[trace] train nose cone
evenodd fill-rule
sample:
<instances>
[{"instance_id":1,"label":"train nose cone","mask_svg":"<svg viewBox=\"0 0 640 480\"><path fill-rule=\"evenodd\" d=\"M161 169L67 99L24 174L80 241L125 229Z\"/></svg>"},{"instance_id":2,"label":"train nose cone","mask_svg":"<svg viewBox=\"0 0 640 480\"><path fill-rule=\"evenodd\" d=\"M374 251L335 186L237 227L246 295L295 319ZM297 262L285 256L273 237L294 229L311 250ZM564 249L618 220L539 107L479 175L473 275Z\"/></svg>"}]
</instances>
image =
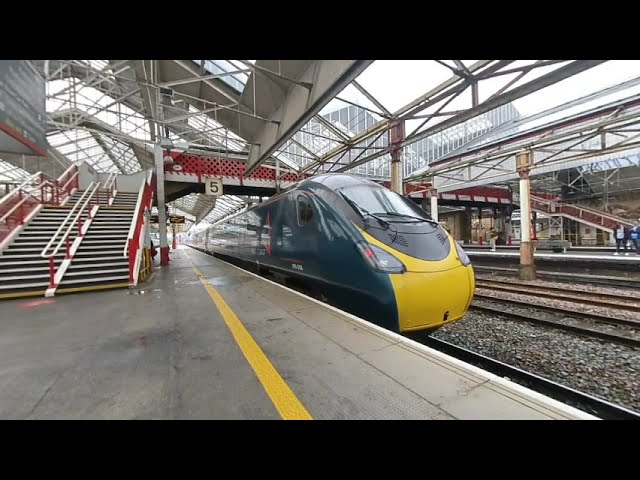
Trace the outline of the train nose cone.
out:
<instances>
[{"instance_id":1,"label":"train nose cone","mask_svg":"<svg viewBox=\"0 0 640 480\"><path fill-rule=\"evenodd\" d=\"M395 276L394 287L399 312L399 326L401 331L410 331L441 326L446 323L455 321L463 317L467 311L475 290L475 279L471 266L460 266L449 270L434 272L407 272L402 275Z\"/></svg>"}]
</instances>

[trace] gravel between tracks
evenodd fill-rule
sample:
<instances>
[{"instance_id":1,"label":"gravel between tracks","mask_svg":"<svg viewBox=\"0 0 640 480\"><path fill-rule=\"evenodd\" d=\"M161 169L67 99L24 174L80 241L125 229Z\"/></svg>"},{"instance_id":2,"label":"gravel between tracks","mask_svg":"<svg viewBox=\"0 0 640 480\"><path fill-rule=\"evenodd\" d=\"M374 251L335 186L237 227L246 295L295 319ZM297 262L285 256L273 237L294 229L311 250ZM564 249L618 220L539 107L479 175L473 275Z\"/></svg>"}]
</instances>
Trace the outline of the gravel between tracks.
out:
<instances>
[{"instance_id":1,"label":"gravel between tracks","mask_svg":"<svg viewBox=\"0 0 640 480\"><path fill-rule=\"evenodd\" d=\"M575 282L535 280L521 280L516 277L492 274L485 274L476 272L475 276L477 280L494 280L508 282L514 285L542 286L566 288L579 292L607 293L613 294L624 295L631 299L636 299L640 300L640 291L632 289L621 288Z\"/></svg>"},{"instance_id":2,"label":"gravel between tracks","mask_svg":"<svg viewBox=\"0 0 640 480\"><path fill-rule=\"evenodd\" d=\"M469 312L462 320L441 328L432 334L433 338L441 339L595 396L640 412L640 349L596 339L585 338L551 328L478 312Z\"/></svg>"},{"instance_id":3,"label":"gravel between tracks","mask_svg":"<svg viewBox=\"0 0 640 480\"><path fill-rule=\"evenodd\" d=\"M572 301L540 297L534 297L532 293L514 293L502 291L496 291L483 288L477 286L476 293L492 297L498 299L513 300L526 302L532 306L539 305L563 309L570 311L579 311L582 313L588 313L606 316L613 318L621 318L631 320L640 321L640 313L633 311L622 310L612 307L606 307L577 303Z\"/></svg>"}]
</instances>

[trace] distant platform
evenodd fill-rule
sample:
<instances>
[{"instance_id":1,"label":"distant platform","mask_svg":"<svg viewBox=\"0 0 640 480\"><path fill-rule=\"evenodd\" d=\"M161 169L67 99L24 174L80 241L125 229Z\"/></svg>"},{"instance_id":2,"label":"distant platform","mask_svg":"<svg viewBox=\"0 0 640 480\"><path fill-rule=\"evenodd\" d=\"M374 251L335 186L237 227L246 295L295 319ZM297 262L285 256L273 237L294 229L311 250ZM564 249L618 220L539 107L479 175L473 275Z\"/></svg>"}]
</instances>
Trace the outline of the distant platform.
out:
<instances>
[{"instance_id":1,"label":"distant platform","mask_svg":"<svg viewBox=\"0 0 640 480\"><path fill-rule=\"evenodd\" d=\"M622 254L618 255L614 255L608 252L607 253L587 251L577 252L557 253L549 251L537 250L534 254L534 258L537 258L556 261L586 261L590 262L595 261L611 263L627 263L640 265L640 255L633 253L626 255ZM519 251L512 251L498 250L493 253L490 249L484 250L477 250L466 248L464 249L470 257L502 258L517 259L520 255Z\"/></svg>"}]
</instances>

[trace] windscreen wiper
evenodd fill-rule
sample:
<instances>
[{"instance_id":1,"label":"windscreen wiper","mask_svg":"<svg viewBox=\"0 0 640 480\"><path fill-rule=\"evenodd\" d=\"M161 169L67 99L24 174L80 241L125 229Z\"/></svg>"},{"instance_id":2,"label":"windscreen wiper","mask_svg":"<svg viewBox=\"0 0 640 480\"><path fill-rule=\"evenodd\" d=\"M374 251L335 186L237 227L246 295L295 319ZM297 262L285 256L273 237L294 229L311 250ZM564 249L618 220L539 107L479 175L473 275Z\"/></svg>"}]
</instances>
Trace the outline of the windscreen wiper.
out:
<instances>
[{"instance_id":1,"label":"windscreen wiper","mask_svg":"<svg viewBox=\"0 0 640 480\"><path fill-rule=\"evenodd\" d=\"M376 219L388 229L389 227L389 222L386 221L379 217L374 214L369 213L367 210L357 205L353 200L348 197L342 192L338 192L345 200L359 215L364 220L365 230L368 225L366 220L365 215L370 216Z\"/></svg>"},{"instance_id":2,"label":"windscreen wiper","mask_svg":"<svg viewBox=\"0 0 640 480\"><path fill-rule=\"evenodd\" d=\"M421 222L425 222L429 223L434 226L439 226L439 223L433 220L434 219L429 219L413 216L412 215L395 212L386 212L382 213L378 213L378 215L382 214L392 216L396 216L409 218L420 221Z\"/></svg>"}]
</instances>

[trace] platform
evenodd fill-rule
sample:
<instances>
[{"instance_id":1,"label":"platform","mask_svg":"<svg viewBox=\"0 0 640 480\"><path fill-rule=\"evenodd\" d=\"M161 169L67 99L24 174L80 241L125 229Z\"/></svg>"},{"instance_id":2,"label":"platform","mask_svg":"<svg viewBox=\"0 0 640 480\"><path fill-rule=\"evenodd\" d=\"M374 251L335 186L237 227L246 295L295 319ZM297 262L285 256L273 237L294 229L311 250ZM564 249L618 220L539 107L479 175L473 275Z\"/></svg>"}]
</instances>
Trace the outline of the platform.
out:
<instances>
[{"instance_id":1,"label":"platform","mask_svg":"<svg viewBox=\"0 0 640 480\"><path fill-rule=\"evenodd\" d=\"M363 321L185 246L171 252L171 266L157 270L150 283L135 290L95 292L60 296L50 299L4 301L0 305L0 418L7 419L405 419L590 419L594 417Z\"/></svg>"},{"instance_id":2,"label":"platform","mask_svg":"<svg viewBox=\"0 0 640 480\"><path fill-rule=\"evenodd\" d=\"M534 258L553 260L563 260L608 262L616 264L625 263L636 265L640 265L640 255L633 253L625 256L622 252L619 256L612 253L607 253L587 251L573 253L569 252L565 253L558 253L538 250L534 254ZM465 252L471 257L520 258L520 251L499 251L465 249Z\"/></svg>"}]
</instances>

